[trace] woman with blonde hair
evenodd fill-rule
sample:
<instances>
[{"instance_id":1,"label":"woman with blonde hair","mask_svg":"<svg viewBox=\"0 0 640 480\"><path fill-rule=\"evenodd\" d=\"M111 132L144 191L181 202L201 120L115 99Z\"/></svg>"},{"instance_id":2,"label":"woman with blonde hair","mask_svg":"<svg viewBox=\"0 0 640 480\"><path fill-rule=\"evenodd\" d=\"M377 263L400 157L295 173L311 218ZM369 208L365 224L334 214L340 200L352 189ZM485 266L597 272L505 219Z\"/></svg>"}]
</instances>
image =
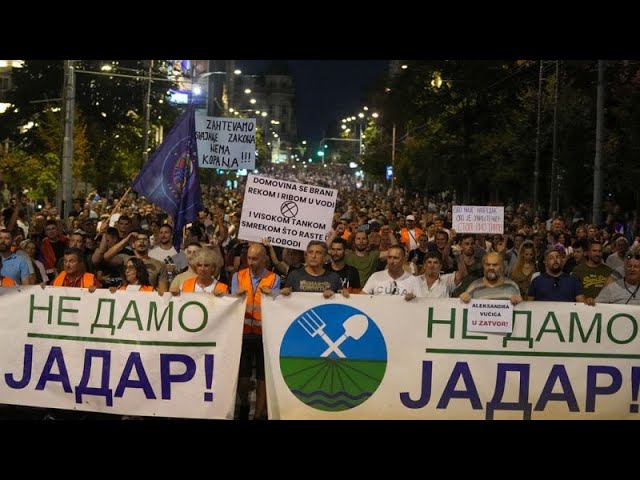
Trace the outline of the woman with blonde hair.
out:
<instances>
[{"instance_id":1,"label":"woman with blonde hair","mask_svg":"<svg viewBox=\"0 0 640 480\"><path fill-rule=\"evenodd\" d=\"M517 262L511 271L510 277L518 286L523 300L527 300L527 294L529 286L531 282L532 276L538 270L536 262L536 251L534 242L530 240L525 240L522 244L518 252Z\"/></svg>"},{"instance_id":2,"label":"woman with blonde hair","mask_svg":"<svg viewBox=\"0 0 640 480\"><path fill-rule=\"evenodd\" d=\"M196 273L196 277L190 278L184 281L181 290L183 292L196 292L212 293L217 296L220 296L228 293L228 285L217 280L214 276L218 266L217 259L218 257L213 250L205 247L193 254L191 262ZM178 292L171 292L177 295Z\"/></svg>"}]
</instances>

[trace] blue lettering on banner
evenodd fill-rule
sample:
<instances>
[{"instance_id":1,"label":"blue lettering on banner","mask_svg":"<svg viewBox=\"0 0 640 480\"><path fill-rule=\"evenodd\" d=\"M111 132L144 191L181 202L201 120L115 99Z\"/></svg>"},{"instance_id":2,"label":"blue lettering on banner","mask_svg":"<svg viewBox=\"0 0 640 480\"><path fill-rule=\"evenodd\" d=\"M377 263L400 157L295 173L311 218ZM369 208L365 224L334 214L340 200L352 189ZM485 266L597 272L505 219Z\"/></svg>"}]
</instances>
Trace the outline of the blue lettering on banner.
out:
<instances>
[{"instance_id":1,"label":"blue lettering on banner","mask_svg":"<svg viewBox=\"0 0 640 480\"><path fill-rule=\"evenodd\" d=\"M473 410L482 409L482 404L479 397L478 391L472 377L468 364L465 362L457 362L453 370L436 408L441 409L446 409L451 398L468 399L471 404ZM462 378L466 390L456 390L455 388L460 378Z\"/></svg>"},{"instance_id":2,"label":"blue lettering on banner","mask_svg":"<svg viewBox=\"0 0 640 480\"><path fill-rule=\"evenodd\" d=\"M15 380L13 373L5 373L5 381L7 385L11 388L16 389L21 389L26 387L29 383L31 379L32 371L33 345L29 344L25 344L25 350L23 366L23 374L21 380Z\"/></svg>"},{"instance_id":3,"label":"blue lettering on banner","mask_svg":"<svg viewBox=\"0 0 640 480\"><path fill-rule=\"evenodd\" d=\"M161 398L164 400L171 400L171 383L184 383L189 381L195 376L196 366L194 359L187 355L181 354L160 354L160 361L161 387ZM171 374L171 363L177 363L182 364L185 368L183 373L179 374Z\"/></svg>"},{"instance_id":4,"label":"blue lettering on banner","mask_svg":"<svg viewBox=\"0 0 640 480\"><path fill-rule=\"evenodd\" d=\"M618 368L610 366L589 366L587 370L586 403L585 411L594 413L596 404L596 397L599 395L611 395L615 393L621 388L622 382L622 374ZM601 376L608 376L610 380L609 385L603 386L597 386L599 374Z\"/></svg>"},{"instance_id":5,"label":"blue lettering on banner","mask_svg":"<svg viewBox=\"0 0 640 480\"><path fill-rule=\"evenodd\" d=\"M41 375L39 380L36 386L36 390L44 390L47 382L59 382L66 393L71 393L72 391L69 378L62 351L60 347L52 347L50 351ZM59 373L57 374L52 373L54 362Z\"/></svg>"},{"instance_id":6,"label":"blue lettering on banner","mask_svg":"<svg viewBox=\"0 0 640 480\"><path fill-rule=\"evenodd\" d=\"M113 407L113 398L123 398L128 389L137 389L142 391L147 400L158 400L139 352L131 352L127 358L121 374L113 377L117 382L114 392L110 383L112 380L112 352L108 350L85 349L83 368L77 385L73 387L61 346L52 346L49 350L34 390L39 391L51 389L51 383L59 384L63 392L73 394L75 389L75 403L83 404L83 395L103 396L107 407ZM172 354L160 354L159 369L152 369L160 372L160 383L163 400L171 400L172 385L178 383L186 383L192 380L196 373L196 362L190 355L170 353ZM34 344L25 344L21 371L8 372L4 373L4 381L10 389L20 390L30 386L34 372ZM204 354L203 371L205 383L204 402L213 402L214 398L213 388L215 356L211 354ZM94 360L100 360L98 366ZM92 370L98 374L92 376Z\"/></svg>"},{"instance_id":7,"label":"blue lettering on banner","mask_svg":"<svg viewBox=\"0 0 640 480\"><path fill-rule=\"evenodd\" d=\"M560 401L566 402L570 412L579 412L579 408L577 402L570 380L564 365L554 365L551 371L534 409L536 411L543 411L549 401ZM556 382L559 380L562 392L553 393Z\"/></svg>"},{"instance_id":8,"label":"blue lettering on banner","mask_svg":"<svg viewBox=\"0 0 640 480\"><path fill-rule=\"evenodd\" d=\"M486 404L486 420L493 420L495 410L501 410L512 411L523 410L523 420L530 420L532 404L528 402L529 392L530 364L524 364L498 363L497 367L496 384L493 398ZM506 376L509 371L518 373L520 378L519 387L518 402L506 402L502 401L506 387Z\"/></svg>"},{"instance_id":9,"label":"blue lettering on banner","mask_svg":"<svg viewBox=\"0 0 640 480\"><path fill-rule=\"evenodd\" d=\"M413 400L410 396L409 392L400 392L400 400L402 404L408 408L415 409L421 408L427 405L431 397L432 379L432 361L422 361L422 370L421 393L418 400Z\"/></svg>"},{"instance_id":10,"label":"blue lettering on banner","mask_svg":"<svg viewBox=\"0 0 640 480\"><path fill-rule=\"evenodd\" d=\"M132 352L128 358L114 395L117 399L124 395L124 391L128 388L137 388L142 389L147 399L157 399L144 368L139 352ZM133 380L130 378L131 374L134 369L138 380Z\"/></svg>"}]
</instances>

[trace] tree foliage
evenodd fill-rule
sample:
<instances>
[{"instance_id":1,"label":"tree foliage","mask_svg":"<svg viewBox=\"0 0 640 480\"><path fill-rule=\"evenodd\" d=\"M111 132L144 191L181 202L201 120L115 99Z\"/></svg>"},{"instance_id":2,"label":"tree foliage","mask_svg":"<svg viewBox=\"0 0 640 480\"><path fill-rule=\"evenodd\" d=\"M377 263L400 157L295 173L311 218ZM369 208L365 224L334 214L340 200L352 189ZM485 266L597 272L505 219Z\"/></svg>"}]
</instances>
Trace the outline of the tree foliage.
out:
<instances>
[{"instance_id":1,"label":"tree foliage","mask_svg":"<svg viewBox=\"0 0 640 480\"><path fill-rule=\"evenodd\" d=\"M151 98L149 146L152 152L157 146L154 133L159 129L169 130L181 111L166 102L167 90L172 84L166 80L166 61L155 61L149 82L149 61L84 60L75 62L76 94L75 98L76 116L74 130L74 178L90 182L101 191L125 185L133 179L140 169L143 159L144 112L147 89L151 83ZM32 158L44 158L51 155L61 156L63 120L62 113L63 62L28 60L21 69L14 69L13 78L14 87L8 100L14 106L4 114L0 129L0 135L12 140L22 152ZM128 78L105 74L101 70L101 65L110 64L115 71L135 78ZM20 127L34 121L34 127L22 133ZM59 120L53 119L52 106L58 109Z\"/></svg>"},{"instance_id":2,"label":"tree foliage","mask_svg":"<svg viewBox=\"0 0 640 480\"><path fill-rule=\"evenodd\" d=\"M379 106L381 115L374 135L366 137L365 171L375 178L383 178L385 166L391 163L391 152L395 149L395 171L398 184L416 192L455 190L459 201L491 202L499 200L532 201L537 132L539 126L540 196L542 205L548 205L555 134L555 157L561 204L588 204L591 198L595 141L597 71L595 61L561 61L556 77L556 61L544 61L541 100L541 120L538 126L538 86L540 67L539 61L488 61L431 60L408 62L409 67L388 80L385 93L380 92L372 101ZM603 168L604 184L613 194L631 201L639 196L635 187L640 179L640 165L637 161L640 143L640 63L618 60L608 64L606 80L606 111ZM396 141L391 140L395 126Z\"/></svg>"}]
</instances>

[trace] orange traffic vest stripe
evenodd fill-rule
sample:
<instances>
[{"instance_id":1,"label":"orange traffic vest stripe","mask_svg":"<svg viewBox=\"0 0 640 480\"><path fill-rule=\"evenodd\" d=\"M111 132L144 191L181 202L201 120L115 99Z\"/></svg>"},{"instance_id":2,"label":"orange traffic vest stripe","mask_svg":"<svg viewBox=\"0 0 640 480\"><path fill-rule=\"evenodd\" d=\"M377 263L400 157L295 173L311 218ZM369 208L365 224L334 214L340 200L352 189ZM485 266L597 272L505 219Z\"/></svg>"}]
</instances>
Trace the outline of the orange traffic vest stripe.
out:
<instances>
[{"instance_id":1,"label":"orange traffic vest stripe","mask_svg":"<svg viewBox=\"0 0 640 480\"><path fill-rule=\"evenodd\" d=\"M90 273L84 273L81 278L80 288L87 288L95 285L95 276ZM63 271L55 278L52 284L54 286L64 286L64 281L67 274Z\"/></svg>"},{"instance_id":2,"label":"orange traffic vest stripe","mask_svg":"<svg viewBox=\"0 0 640 480\"><path fill-rule=\"evenodd\" d=\"M401 229L400 234L400 241L405 247L407 251L410 251L410 236L409 231L406 227ZM417 246L418 243L418 239L423 232L420 228L414 226L415 236L414 240Z\"/></svg>"},{"instance_id":3,"label":"orange traffic vest stripe","mask_svg":"<svg viewBox=\"0 0 640 480\"><path fill-rule=\"evenodd\" d=\"M274 272L268 271L260 280L254 293L249 267L238 271L238 285L240 290L245 290L247 297L243 334L252 334L262 335L261 320L261 287L273 288L277 278Z\"/></svg>"},{"instance_id":4,"label":"orange traffic vest stripe","mask_svg":"<svg viewBox=\"0 0 640 480\"><path fill-rule=\"evenodd\" d=\"M196 282L197 277L193 277L184 281L183 285L181 290L185 292L195 292L195 288ZM214 292L228 293L228 286L223 283L218 281L214 288Z\"/></svg>"}]
</instances>

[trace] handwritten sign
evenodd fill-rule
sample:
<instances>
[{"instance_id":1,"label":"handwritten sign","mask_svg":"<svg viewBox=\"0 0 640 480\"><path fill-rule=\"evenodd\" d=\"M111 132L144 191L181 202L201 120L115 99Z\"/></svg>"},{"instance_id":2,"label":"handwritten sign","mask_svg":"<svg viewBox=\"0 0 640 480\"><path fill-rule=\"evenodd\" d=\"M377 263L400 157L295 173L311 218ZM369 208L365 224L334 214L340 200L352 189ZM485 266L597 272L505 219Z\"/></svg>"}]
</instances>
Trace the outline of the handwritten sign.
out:
<instances>
[{"instance_id":1,"label":"handwritten sign","mask_svg":"<svg viewBox=\"0 0 640 480\"><path fill-rule=\"evenodd\" d=\"M458 233L476 233L485 234L487 233L500 234L504 233L504 207L492 206L452 206L452 227Z\"/></svg>"},{"instance_id":2,"label":"handwritten sign","mask_svg":"<svg viewBox=\"0 0 640 480\"><path fill-rule=\"evenodd\" d=\"M232 170L243 169L255 169L255 157L256 119L213 117L197 114L195 116L197 149L198 155L198 164L200 168L211 168Z\"/></svg>"},{"instance_id":3,"label":"handwritten sign","mask_svg":"<svg viewBox=\"0 0 640 480\"><path fill-rule=\"evenodd\" d=\"M496 332L511 333L513 329L513 306L509 300L488 300L476 299L471 301L468 313L468 330L478 332Z\"/></svg>"},{"instance_id":4,"label":"handwritten sign","mask_svg":"<svg viewBox=\"0 0 640 480\"><path fill-rule=\"evenodd\" d=\"M326 241L326 234L330 230L337 199L337 190L249 174L247 178L238 238L258 242L267 236L272 244L296 249L305 250L308 243L312 240Z\"/></svg>"}]
</instances>

